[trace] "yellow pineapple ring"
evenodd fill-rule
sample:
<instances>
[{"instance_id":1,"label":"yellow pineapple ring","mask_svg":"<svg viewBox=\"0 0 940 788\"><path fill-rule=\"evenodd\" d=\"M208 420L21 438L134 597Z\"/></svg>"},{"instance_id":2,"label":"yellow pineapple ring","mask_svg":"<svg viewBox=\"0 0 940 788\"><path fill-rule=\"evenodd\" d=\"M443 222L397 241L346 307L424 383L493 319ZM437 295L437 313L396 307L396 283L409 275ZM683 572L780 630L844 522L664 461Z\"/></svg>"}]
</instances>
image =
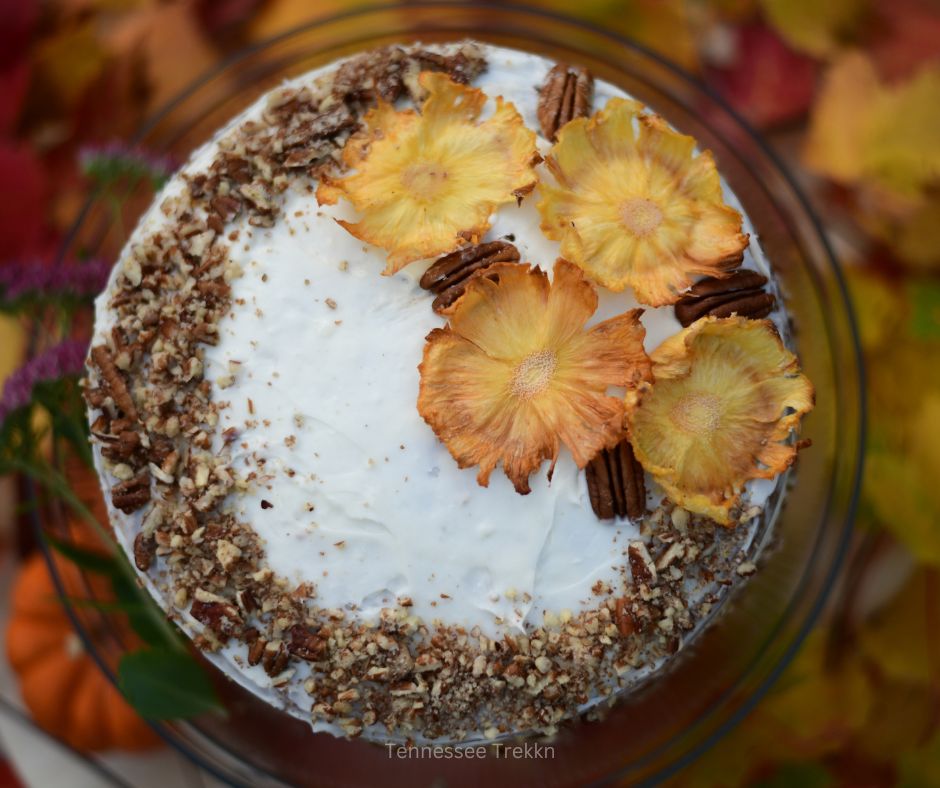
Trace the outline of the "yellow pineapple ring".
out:
<instances>
[{"instance_id":1,"label":"yellow pineapple ring","mask_svg":"<svg viewBox=\"0 0 940 788\"><path fill-rule=\"evenodd\" d=\"M359 222L338 221L354 236L389 251L385 274L392 274L413 261L446 253L469 241L479 240L490 226L489 217L497 206L520 199L534 188L538 179L533 166L539 162L535 133L526 128L514 105L497 98L495 112L485 121L477 122L487 97L481 90L458 84L442 73L424 72L418 78L428 94L419 114L413 110L399 112L382 101L364 117L364 129L350 138L343 150L344 164L355 172L342 178L323 177L316 193L319 204L334 204L343 196L363 215Z\"/></svg>"},{"instance_id":2,"label":"yellow pineapple ring","mask_svg":"<svg viewBox=\"0 0 940 788\"><path fill-rule=\"evenodd\" d=\"M654 383L644 385L627 396L627 426L636 457L676 505L711 518L724 525L734 525L732 510L739 501L746 480L774 477L794 462L799 445L785 442L814 404L814 387L800 370L796 356L784 347L771 321L705 317L662 343L652 354Z\"/></svg>"},{"instance_id":3,"label":"yellow pineapple ring","mask_svg":"<svg viewBox=\"0 0 940 788\"><path fill-rule=\"evenodd\" d=\"M418 410L462 468L479 466L478 483L487 487L491 471L500 463L519 494L530 492L528 477L547 459L555 463L561 444L567 446L581 468L600 450L614 445L623 435L624 401L607 393L610 387L634 387L649 378L650 364L642 346L645 330L639 320L642 310L632 310L586 329L585 324L597 308L597 293L577 267L561 259L555 265L552 283L542 270L521 264L496 264L470 282L455 307L448 326L429 333L422 360Z\"/></svg>"},{"instance_id":4,"label":"yellow pineapple ring","mask_svg":"<svg viewBox=\"0 0 940 788\"><path fill-rule=\"evenodd\" d=\"M617 292L630 285L641 303L657 306L674 303L693 282L694 275L724 276L739 265L749 237L742 233L741 213L724 204L719 177L710 151L694 156L695 139L672 130L658 115L641 114L642 105L634 101L614 98L593 117L573 120L562 129L546 161L558 184L541 183L539 208L542 218L541 229L547 237L561 242L561 255L580 266L594 281ZM634 133L634 119L639 122L639 134Z\"/></svg>"}]
</instances>

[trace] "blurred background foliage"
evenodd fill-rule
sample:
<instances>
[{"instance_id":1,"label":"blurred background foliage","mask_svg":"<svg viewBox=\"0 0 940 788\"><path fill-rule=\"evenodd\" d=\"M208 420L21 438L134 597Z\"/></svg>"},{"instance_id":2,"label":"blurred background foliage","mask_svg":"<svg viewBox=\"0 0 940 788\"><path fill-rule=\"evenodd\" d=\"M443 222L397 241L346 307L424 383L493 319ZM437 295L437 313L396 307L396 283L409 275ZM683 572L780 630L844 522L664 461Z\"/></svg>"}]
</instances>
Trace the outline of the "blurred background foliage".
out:
<instances>
[{"instance_id":1,"label":"blurred background foliage","mask_svg":"<svg viewBox=\"0 0 940 788\"><path fill-rule=\"evenodd\" d=\"M714 786L940 785L940 291L940 4L932 0L600 0L543 0L539 4L627 35L670 58L719 92L775 145L808 191L847 273L867 361L870 406L868 458L855 543L840 586L824 618L790 668L756 710L710 753L675 779L675 785ZM49 263L90 190L76 155L81 147L129 138L147 115L229 53L302 22L362 4L347 0L0 0L0 266ZM24 345L20 325L9 317L0 326L0 375L17 365Z\"/></svg>"}]
</instances>

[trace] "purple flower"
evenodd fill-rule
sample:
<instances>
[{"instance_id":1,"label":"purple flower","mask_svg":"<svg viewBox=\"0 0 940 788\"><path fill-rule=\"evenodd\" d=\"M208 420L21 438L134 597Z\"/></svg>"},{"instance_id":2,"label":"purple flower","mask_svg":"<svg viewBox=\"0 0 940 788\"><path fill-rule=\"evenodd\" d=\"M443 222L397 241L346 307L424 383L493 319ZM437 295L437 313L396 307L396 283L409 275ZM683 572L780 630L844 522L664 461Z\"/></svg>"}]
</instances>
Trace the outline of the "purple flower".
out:
<instances>
[{"instance_id":1,"label":"purple flower","mask_svg":"<svg viewBox=\"0 0 940 788\"><path fill-rule=\"evenodd\" d=\"M35 296L42 297L71 295L81 297L94 297L105 287L112 265L102 259L93 259L86 262L64 265L49 265L37 260L12 262L0 268L0 301L12 302L25 296Z\"/></svg>"},{"instance_id":2,"label":"purple flower","mask_svg":"<svg viewBox=\"0 0 940 788\"><path fill-rule=\"evenodd\" d=\"M80 374L83 370L88 345L86 341L78 340L64 340L24 363L7 378L0 396L0 425L14 411L26 406L31 400L35 386L42 382L55 380L70 375Z\"/></svg>"},{"instance_id":3,"label":"purple flower","mask_svg":"<svg viewBox=\"0 0 940 788\"><path fill-rule=\"evenodd\" d=\"M141 147L115 141L107 144L83 147L79 153L79 165L84 174L97 182L101 186L106 186L125 178L146 178L156 187L160 186L177 167L173 157L150 152Z\"/></svg>"}]
</instances>

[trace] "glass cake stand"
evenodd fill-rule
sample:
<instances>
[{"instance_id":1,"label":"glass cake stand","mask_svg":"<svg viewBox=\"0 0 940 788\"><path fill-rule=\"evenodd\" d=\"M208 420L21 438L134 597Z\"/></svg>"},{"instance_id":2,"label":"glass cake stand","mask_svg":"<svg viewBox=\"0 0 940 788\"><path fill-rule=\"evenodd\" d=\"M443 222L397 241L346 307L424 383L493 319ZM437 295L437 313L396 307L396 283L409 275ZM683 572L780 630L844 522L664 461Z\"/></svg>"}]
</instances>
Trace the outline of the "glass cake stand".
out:
<instances>
[{"instance_id":1,"label":"glass cake stand","mask_svg":"<svg viewBox=\"0 0 940 788\"><path fill-rule=\"evenodd\" d=\"M785 293L802 365L816 386L817 406L805 421L804 436L813 439L813 449L803 452L786 500L774 506L759 542L761 572L733 590L716 617L657 678L625 696L603 722L570 726L555 738L553 759L397 760L380 746L312 733L306 724L269 707L210 668L228 713L155 726L168 742L220 779L234 785L374 785L378 774L384 785L583 785L618 778L630 783L654 783L690 762L744 717L786 666L812 625L833 584L849 539L861 468L864 425L860 354L852 315L840 272L809 205L771 150L721 100L674 65L634 43L607 32L545 12L496 5L417 2L405 6L363 9L312 22L240 53L188 88L143 128L137 142L151 150L170 153L181 161L225 122L278 82L354 52L395 42L444 42L468 37L587 66L597 77L622 87L715 153L720 169L748 212ZM146 207L148 195L133 195L122 223L94 204L87 205L70 236L66 253L116 257L125 239L122 233ZM99 635L109 624L108 614L85 607L72 611L82 632L96 632L93 653L110 676L124 646L118 625L106 642ZM61 529L62 518L49 516L43 524L46 529Z\"/></svg>"}]
</instances>

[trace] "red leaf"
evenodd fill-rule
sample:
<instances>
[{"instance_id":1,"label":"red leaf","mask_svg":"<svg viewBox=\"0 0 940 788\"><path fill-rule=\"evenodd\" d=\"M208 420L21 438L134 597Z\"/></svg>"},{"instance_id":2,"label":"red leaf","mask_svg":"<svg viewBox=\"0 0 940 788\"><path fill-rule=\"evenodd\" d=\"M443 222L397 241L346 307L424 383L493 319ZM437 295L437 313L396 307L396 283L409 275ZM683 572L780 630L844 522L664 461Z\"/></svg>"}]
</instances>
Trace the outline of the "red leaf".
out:
<instances>
[{"instance_id":1,"label":"red leaf","mask_svg":"<svg viewBox=\"0 0 940 788\"><path fill-rule=\"evenodd\" d=\"M808 109L814 93L818 65L815 61L790 49L773 31L761 24L749 24L735 30L734 48L729 62L705 67L706 80L722 94L750 122L761 128L777 125L800 118Z\"/></svg>"},{"instance_id":2,"label":"red leaf","mask_svg":"<svg viewBox=\"0 0 940 788\"><path fill-rule=\"evenodd\" d=\"M17 63L26 56L32 43L31 34L38 17L39 9L39 0L0 0L0 55L0 70L4 70L8 67Z\"/></svg>"}]
</instances>

